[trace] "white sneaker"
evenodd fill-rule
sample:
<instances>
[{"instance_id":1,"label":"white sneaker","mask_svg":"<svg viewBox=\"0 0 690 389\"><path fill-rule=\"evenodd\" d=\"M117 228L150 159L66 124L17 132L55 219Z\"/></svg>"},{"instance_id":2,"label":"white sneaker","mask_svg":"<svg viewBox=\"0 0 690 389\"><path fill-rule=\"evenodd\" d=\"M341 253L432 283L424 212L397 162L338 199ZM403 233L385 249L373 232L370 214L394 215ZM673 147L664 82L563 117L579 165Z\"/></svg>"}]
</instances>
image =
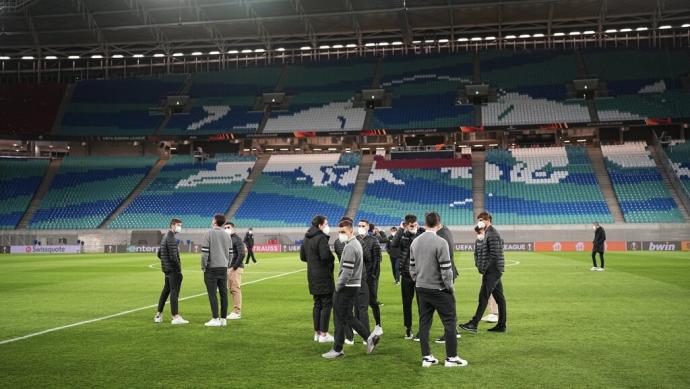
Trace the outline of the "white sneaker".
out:
<instances>
[{"instance_id":1,"label":"white sneaker","mask_svg":"<svg viewBox=\"0 0 690 389\"><path fill-rule=\"evenodd\" d=\"M162 323L163 319L162 315L158 315L158 314L154 316L154 323Z\"/></svg>"},{"instance_id":2,"label":"white sneaker","mask_svg":"<svg viewBox=\"0 0 690 389\"><path fill-rule=\"evenodd\" d=\"M439 361L433 355L429 355L424 357L423 356L422 367L430 367L433 365L437 365Z\"/></svg>"},{"instance_id":3,"label":"white sneaker","mask_svg":"<svg viewBox=\"0 0 690 389\"><path fill-rule=\"evenodd\" d=\"M227 326L227 319L225 319L221 318L220 321L220 326L224 327Z\"/></svg>"},{"instance_id":4,"label":"white sneaker","mask_svg":"<svg viewBox=\"0 0 690 389\"><path fill-rule=\"evenodd\" d=\"M313 340L316 342L320 341L319 340L319 336L318 334L314 334L314 336Z\"/></svg>"},{"instance_id":5,"label":"white sneaker","mask_svg":"<svg viewBox=\"0 0 690 389\"><path fill-rule=\"evenodd\" d=\"M494 314L489 314L482 318L481 320L484 321L491 323L497 323L498 321L498 316Z\"/></svg>"},{"instance_id":6,"label":"white sneaker","mask_svg":"<svg viewBox=\"0 0 690 389\"><path fill-rule=\"evenodd\" d=\"M345 339L344 343L347 345L354 345L354 340L352 339Z\"/></svg>"},{"instance_id":7,"label":"white sneaker","mask_svg":"<svg viewBox=\"0 0 690 389\"><path fill-rule=\"evenodd\" d=\"M593 267L589 270L594 271L598 271L599 268L595 266L596 267Z\"/></svg>"},{"instance_id":8,"label":"white sneaker","mask_svg":"<svg viewBox=\"0 0 690 389\"><path fill-rule=\"evenodd\" d=\"M334 338L332 335L328 334L324 335L322 335L318 337L318 342L321 343L332 343L334 342Z\"/></svg>"},{"instance_id":9,"label":"white sneaker","mask_svg":"<svg viewBox=\"0 0 690 389\"><path fill-rule=\"evenodd\" d=\"M345 355L343 352L337 352L333 350L330 350L329 352L322 354L322 357L328 359L335 359L339 357L341 357Z\"/></svg>"},{"instance_id":10,"label":"white sneaker","mask_svg":"<svg viewBox=\"0 0 690 389\"><path fill-rule=\"evenodd\" d=\"M213 318L204 324L204 325L208 327L219 327L221 326L221 322L220 319L214 318Z\"/></svg>"},{"instance_id":11,"label":"white sneaker","mask_svg":"<svg viewBox=\"0 0 690 389\"><path fill-rule=\"evenodd\" d=\"M598 268L597 272L598 271L602 272L606 269L602 268Z\"/></svg>"},{"instance_id":12,"label":"white sneaker","mask_svg":"<svg viewBox=\"0 0 690 389\"><path fill-rule=\"evenodd\" d=\"M369 337L366 342L367 344L367 354L371 354L377 346L379 344L380 338L379 336L372 333Z\"/></svg>"},{"instance_id":13,"label":"white sneaker","mask_svg":"<svg viewBox=\"0 0 690 389\"><path fill-rule=\"evenodd\" d=\"M236 312L231 312L227 317L228 320L236 320L241 319L241 314L235 313Z\"/></svg>"},{"instance_id":14,"label":"white sneaker","mask_svg":"<svg viewBox=\"0 0 690 389\"><path fill-rule=\"evenodd\" d=\"M382 327L378 325L376 325L374 329L373 333L379 336L383 335L384 332L383 331Z\"/></svg>"},{"instance_id":15,"label":"white sneaker","mask_svg":"<svg viewBox=\"0 0 690 389\"><path fill-rule=\"evenodd\" d=\"M171 322L171 324L176 325L180 325L187 324L190 322L178 315L177 317L172 319Z\"/></svg>"},{"instance_id":16,"label":"white sneaker","mask_svg":"<svg viewBox=\"0 0 690 389\"><path fill-rule=\"evenodd\" d=\"M464 360L457 356L456 357L450 358L446 358L445 363L445 367L464 367L468 365L468 361Z\"/></svg>"}]
</instances>

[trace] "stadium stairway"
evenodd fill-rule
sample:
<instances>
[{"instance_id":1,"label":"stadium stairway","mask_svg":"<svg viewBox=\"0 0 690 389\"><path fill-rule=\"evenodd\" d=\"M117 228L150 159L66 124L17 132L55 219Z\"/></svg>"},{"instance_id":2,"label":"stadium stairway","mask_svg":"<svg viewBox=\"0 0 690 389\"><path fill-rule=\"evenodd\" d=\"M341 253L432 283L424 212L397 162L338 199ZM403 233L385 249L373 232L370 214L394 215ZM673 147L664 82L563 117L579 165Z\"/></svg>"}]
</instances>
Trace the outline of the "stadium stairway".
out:
<instances>
[{"instance_id":1,"label":"stadium stairway","mask_svg":"<svg viewBox=\"0 0 690 389\"><path fill-rule=\"evenodd\" d=\"M52 159L40 185L36 191L26 211L17 226L17 229L26 229L30 220L32 219L45 195L48 191L57 173L62 162L62 159Z\"/></svg>"},{"instance_id":2,"label":"stadium stairway","mask_svg":"<svg viewBox=\"0 0 690 389\"><path fill-rule=\"evenodd\" d=\"M345 215L354 219L359 209L362 197L368 181L369 176L371 173L373 162L373 155L363 155L358 172L355 183Z\"/></svg>"},{"instance_id":3,"label":"stadium stairway","mask_svg":"<svg viewBox=\"0 0 690 389\"><path fill-rule=\"evenodd\" d=\"M159 159L151 168L145 177L141 181L132 191L129 195L98 227L100 229L107 229L111 222L117 218L153 181L168 161L165 159Z\"/></svg>"},{"instance_id":4,"label":"stadium stairway","mask_svg":"<svg viewBox=\"0 0 690 389\"><path fill-rule=\"evenodd\" d=\"M245 181L240 191L237 195L225 214L226 215L226 219L230 221L251 192L257 179L259 178L270 158L270 154L263 154L259 156L254 165L251 172Z\"/></svg>"},{"instance_id":5,"label":"stadium stairway","mask_svg":"<svg viewBox=\"0 0 690 389\"><path fill-rule=\"evenodd\" d=\"M486 156L484 151L472 151L472 169L473 207L474 215L477 215L485 210L485 163Z\"/></svg>"},{"instance_id":6,"label":"stadium stairway","mask_svg":"<svg viewBox=\"0 0 690 389\"><path fill-rule=\"evenodd\" d=\"M587 146L587 153L592 165L598 183L613 219L615 223L625 223L624 217L613 188L610 177L606 168L602 151L599 147L591 146Z\"/></svg>"},{"instance_id":7,"label":"stadium stairway","mask_svg":"<svg viewBox=\"0 0 690 389\"><path fill-rule=\"evenodd\" d=\"M682 190L675 181L671 179L669 172L665 167L661 159L662 158L662 154L658 152L656 145L650 145L648 148L652 156L663 179L664 183L668 189L670 194L677 206L686 223L690 221L690 215L685 203L680 198L681 194L678 192Z\"/></svg>"}]
</instances>

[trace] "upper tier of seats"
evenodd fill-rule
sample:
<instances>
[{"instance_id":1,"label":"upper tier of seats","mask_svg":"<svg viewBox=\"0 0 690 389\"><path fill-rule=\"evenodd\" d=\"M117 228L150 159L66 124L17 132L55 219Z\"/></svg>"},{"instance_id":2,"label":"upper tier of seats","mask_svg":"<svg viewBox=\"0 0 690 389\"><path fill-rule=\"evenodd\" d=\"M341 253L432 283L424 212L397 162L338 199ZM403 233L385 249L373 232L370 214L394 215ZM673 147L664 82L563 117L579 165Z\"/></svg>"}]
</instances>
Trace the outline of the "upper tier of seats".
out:
<instances>
[{"instance_id":1,"label":"upper tier of seats","mask_svg":"<svg viewBox=\"0 0 690 389\"><path fill-rule=\"evenodd\" d=\"M601 147L616 195L626 222L633 223L662 222L683 222L683 218L669 192L645 143L641 142L634 142L621 145L606 145Z\"/></svg>"},{"instance_id":2,"label":"upper tier of seats","mask_svg":"<svg viewBox=\"0 0 690 389\"><path fill-rule=\"evenodd\" d=\"M49 189L28 226L32 229L95 229L122 203L145 176L157 159L156 157L72 157L68 156L63 161Z\"/></svg>"},{"instance_id":3,"label":"upper tier of seats","mask_svg":"<svg viewBox=\"0 0 690 389\"><path fill-rule=\"evenodd\" d=\"M151 228L167 228L172 217L182 219L183 228L202 228L209 227L214 214L226 212L249 175L255 163L255 157L231 157L225 156L209 159L203 162L196 162L192 156L177 155L171 158L148 187L110 224L109 228L116 229Z\"/></svg>"},{"instance_id":4,"label":"upper tier of seats","mask_svg":"<svg viewBox=\"0 0 690 389\"><path fill-rule=\"evenodd\" d=\"M266 68L242 68L212 73L206 72L193 74L191 88L189 94L192 99L192 107L189 113L174 114L166 127L164 133L174 135L188 135L211 134L224 132L243 133L256 132L263 117L263 111L251 112L258 96L265 92L273 92L281 73L281 67L268 67Z\"/></svg>"},{"instance_id":5,"label":"upper tier of seats","mask_svg":"<svg viewBox=\"0 0 690 389\"><path fill-rule=\"evenodd\" d=\"M152 134L160 125L163 119L163 115L149 115L149 109L161 106L161 100L167 96L177 94L182 88L186 75L169 75L159 79L90 80L79 81L75 86L70 103L67 105L58 134L63 135L107 135L111 136L144 135Z\"/></svg>"},{"instance_id":6,"label":"upper tier of seats","mask_svg":"<svg viewBox=\"0 0 690 389\"><path fill-rule=\"evenodd\" d=\"M687 191L688 195L690 195L690 142L686 142L685 140L675 140L667 147L666 152L670 160L675 173L678 178Z\"/></svg>"},{"instance_id":7,"label":"upper tier of seats","mask_svg":"<svg viewBox=\"0 0 690 389\"><path fill-rule=\"evenodd\" d=\"M44 159L8 159L2 158L0 161L0 229L14 229L21 219L40 184L50 162Z\"/></svg>"},{"instance_id":8,"label":"upper tier of seats","mask_svg":"<svg viewBox=\"0 0 690 389\"><path fill-rule=\"evenodd\" d=\"M471 159L466 157L461 159L385 160L379 158L374 163L359 208L357 219L364 218L377 225L398 226L406 214L416 214L421 221L425 213L434 210L439 212L445 225L467 225L473 222L473 209L471 167Z\"/></svg>"},{"instance_id":9,"label":"upper tier of seats","mask_svg":"<svg viewBox=\"0 0 690 389\"><path fill-rule=\"evenodd\" d=\"M66 84L48 83L39 85L29 84L20 84L4 86L0 89L0 122L0 134L42 134L51 132L56 117L65 92Z\"/></svg>"},{"instance_id":10,"label":"upper tier of seats","mask_svg":"<svg viewBox=\"0 0 690 389\"><path fill-rule=\"evenodd\" d=\"M272 155L249 195L232 219L237 225L245 227L307 227L315 215L320 214L327 216L333 226L345 214L359 169L360 154L313 154L309 155Z\"/></svg>"},{"instance_id":11,"label":"upper tier of seats","mask_svg":"<svg viewBox=\"0 0 690 389\"><path fill-rule=\"evenodd\" d=\"M381 86L393 96L391 107L375 109L371 128L399 129L418 128L447 128L474 125L474 111L472 105L456 105L457 90L472 80L472 55L435 55L418 57L412 56L387 58L381 65Z\"/></svg>"},{"instance_id":12,"label":"upper tier of seats","mask_svg":"<svg viewBox=\"0 0 690 389\"><path fill-rule=\"evenodd\" d=\"M264 133L291 133L297 131L324 131L341 129L352 131L362 130L366 113L364 108L354 108L353 103L355 94L363 89L371 87L372 80L376 63L375 59L356 59L339 62L315 63L288 66L282 87L287 96L290 96L290 105L288 111L273 111L264 129Z\"/></svg>"},{"instance_id":13,"label":"upper tier of seats","mask_svg":"<svg viewBox=\"0 0 690 389\"><path fill-rule=\"evenodd\" d=\"M487 210L492 214L496 223L507 224L583 224L595 221L609 223L613 220L598 184L585 148L581 147L549 147L505 150L498 149L490 150L486 153L486 164L485 202Z\"/></svg>"},{"instance_id":14,"label":"upper tier of seats","mask_svg":"<svg viewBox=\"0 0 690 389\"><path fill-rule=\"evenodd\" d=\"M590 122L589 112L584 102L578 101L556 101L529 96L513 92L509 93L500 92L497 102L491 102L482 106L482 121L484 125L523 125L539 123L583 123Z\"/></svg>"}]
</instances>

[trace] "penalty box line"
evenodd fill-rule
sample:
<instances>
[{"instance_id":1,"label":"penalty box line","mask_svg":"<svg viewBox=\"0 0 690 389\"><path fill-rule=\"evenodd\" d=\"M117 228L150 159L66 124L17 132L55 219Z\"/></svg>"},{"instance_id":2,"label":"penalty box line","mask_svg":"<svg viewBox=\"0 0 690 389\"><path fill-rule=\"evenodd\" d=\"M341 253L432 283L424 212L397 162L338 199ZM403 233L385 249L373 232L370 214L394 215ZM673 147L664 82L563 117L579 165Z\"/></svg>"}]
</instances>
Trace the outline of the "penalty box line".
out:
<instances>
[{"instance_id":1,"label":"penalty box line","mask_svg":"<svg viewBox=\"0 0 690 389\"><path fill-rule=\"evenodd\" d=\"M83 321L62 326L48 329L38 332L18 337L0 341L0 345L21 341L34 337L71 328L101 321L130 314L136 312L157 307L157 303L143 307L129 310L101 317ZM307 269L301 269L294 271L288 272L243 283L243 286L260 282L272 279L286 276L305 271ZM207 293L201 293L185 297L179 299L179 301L187 300L207 295Z\"/></svg>"}]
</instances>

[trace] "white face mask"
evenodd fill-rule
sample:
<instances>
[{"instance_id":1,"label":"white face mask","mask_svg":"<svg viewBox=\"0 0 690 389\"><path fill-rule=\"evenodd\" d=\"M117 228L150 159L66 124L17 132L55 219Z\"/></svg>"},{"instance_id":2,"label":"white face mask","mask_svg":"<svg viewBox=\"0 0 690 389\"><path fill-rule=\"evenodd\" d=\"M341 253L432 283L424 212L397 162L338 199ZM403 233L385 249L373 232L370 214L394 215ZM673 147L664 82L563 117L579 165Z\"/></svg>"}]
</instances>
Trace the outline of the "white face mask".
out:
<instances>
[{"instance_id":1,"label":"white face mask","mask_svg":"<svg viewBox=\"0 0 690 389\"><path fill-rule=\"evenodd\" d=\"M231 229L225 229L225 230L228 235L231 235L235 232Z\"/></svg>"},{"instance_id":2,"label":"white face mask","mask_svg":"<svg viewBox=\"0 0 690 389\"><path fill-rule=\"evenodd\" d=\"M178 233L182 232L182 227L180 226L176 226L175 228L175 232Z\"/></svg>"},{"instance_id":3,"label":"white face mask","mask_svg":"<svg viewBox=\"0 0 690 389\"><path fill-rule=\"evenodd\" d=\"M368 230L363 227L359 227L358 230L357 229L359 235L366 235Z\"/></svg>"},{"instance_id":4,"label":"white face mask","mask_svg":"<svg viewBox=\"0 0 690 389\"><path fill-rule=\"evenodd\" d=\"M478 234L477 237L478 240L483 240L485 236L484 234Z\"/></svg>"},{"instance_id":5,"label":"white face mask","mask_svg":"<svg viewBox=\"0 0 690 389\"><path fill-rule=\"evenodd\" d=\"M331 234L330 233L330 227L331 226L327 225L323 227L322 232L327 235Z\"/></svg>"},{"instance_id":6,"label":"white face mask","mask_svg":"<svg viewBox=\"0 0 690 389\"><path fill-rule=\"evenodd\" d=\"M598 228L596 226L592 226L592 229L595 230Z\"/></svg>"},{"instance_id":7,"label":"white face mask","mask_svg":"<svg viewBox=\"0 0 690 389\"><path fill-rule=\"evenodd\" d=\"M253 231L248 231L249 236L250 235L253 235Z\"/></svg>"},{"instance_id":8,"label":"white face mask","mask_svg":"<svg viewBox=\"0 0 690 389\"><path fill-rule=\"evenodd\" d=\"M340 233L338 236L338 238L341 243L345 243L349 240L347 235L343 233Z\"/></svg>"},{"instance_id":9,"label":"white face mask","mask_svg":"<svg viewBox=\"0 0 690 389\"><path fill-rule=\"evenodd\" d=\"M480 220L477 224L477 227L480 229L484 229L486 226L485 222L481 221Z\"/></svg>"}]
</instances>

